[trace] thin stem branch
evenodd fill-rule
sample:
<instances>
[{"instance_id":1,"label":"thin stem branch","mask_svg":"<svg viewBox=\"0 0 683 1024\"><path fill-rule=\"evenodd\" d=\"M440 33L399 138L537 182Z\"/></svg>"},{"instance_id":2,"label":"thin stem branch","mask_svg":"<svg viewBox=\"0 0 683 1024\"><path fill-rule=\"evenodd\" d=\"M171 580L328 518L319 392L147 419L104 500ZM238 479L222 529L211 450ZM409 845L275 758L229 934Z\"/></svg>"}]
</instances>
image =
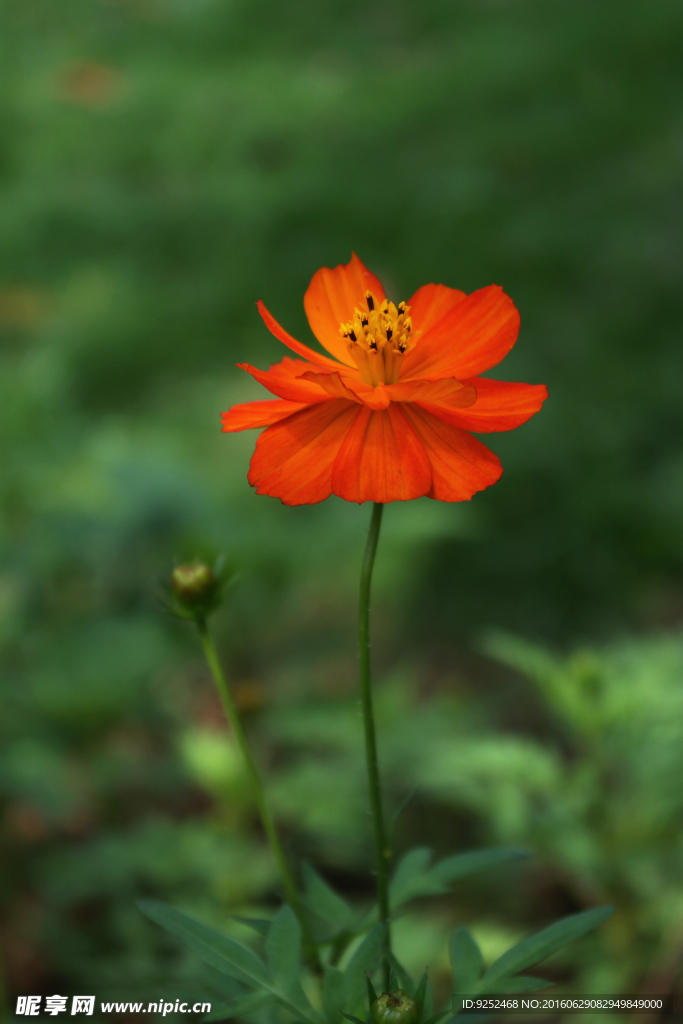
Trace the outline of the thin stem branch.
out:
<instances>
[{"instance_id":1,"label":"thin stem branch","mask_svg":"<svg viewBox=\"0 0 683 1024\"><path fill-rule=\"evenodd\" d=\"M359 613L359 650L361 698L363 713L367 770L375 852L378 900L380 921L387 923L386 946L390 950L388 879L388 867L390 852L387 842L383 811L371 686L369 614L371 582L383 511L383 504L376 502L373 509L368 538L361 571ZM383 981L385 990L389 991L390 964L385 956L383 964Z\"/></svg>"},{"instance_id":2,"label":"thin stem branch","mask_svg":"<svg viewBox=\"0 0 683 1024\"><path fill-rule=\"evenodd\" d=\"M315 970L320 970L320 962L305 914L276 827L239 715L228 685L212 638L205 620L199 620L197 624L205 655L227 718L229 722L243 758L251 787L253 798L260 816L266 836L277 866L285 895L296 915L301 927L306 958Z\"/></svg>"}]
</instances>

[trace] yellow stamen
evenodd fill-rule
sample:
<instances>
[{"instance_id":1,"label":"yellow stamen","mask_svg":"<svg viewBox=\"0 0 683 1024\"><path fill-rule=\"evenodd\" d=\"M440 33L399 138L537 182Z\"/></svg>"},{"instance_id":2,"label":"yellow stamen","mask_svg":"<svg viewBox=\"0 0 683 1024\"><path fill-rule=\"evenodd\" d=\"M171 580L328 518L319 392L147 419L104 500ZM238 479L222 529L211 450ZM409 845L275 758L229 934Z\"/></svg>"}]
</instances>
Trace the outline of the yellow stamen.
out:
<instances>
[{"instance_id":1,"label":"yellow stamen","mask_svg":"<svg viewBox=\"0 0 683 1024\"><path fill-rule=\"evenodd\" d=\"M386 299L379 305L370 291L365 294L365 307L361 309L355 308L352 320L340 326L340 333L346 342L348 351L359 370L364 381L374 386L380 383L392 384L398 381L404 355L415 346L417 332L412 333L412 322L408 314L411 307L402 302L397 306Z\"/></svg>"}]
</instances>

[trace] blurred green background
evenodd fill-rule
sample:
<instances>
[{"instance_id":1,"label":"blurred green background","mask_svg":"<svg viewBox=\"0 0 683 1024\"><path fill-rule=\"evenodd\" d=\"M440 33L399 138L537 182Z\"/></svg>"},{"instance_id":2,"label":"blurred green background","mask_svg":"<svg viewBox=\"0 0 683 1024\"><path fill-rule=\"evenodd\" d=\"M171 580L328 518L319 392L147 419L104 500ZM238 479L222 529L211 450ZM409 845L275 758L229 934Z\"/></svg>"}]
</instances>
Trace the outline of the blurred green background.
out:
<instances>
[{"instance_id":1,"label":"blurred green background","mask_svg":"<svg viewBox=\"0 0 683 1024\"><path fill-rule=\"evenodd\" d=\"M675 987L683 950L683 344L683 6L676 0L464 0L5 0L0 6L0 283L2 502L0 785L1 931L8 992L168 992L172 980L217 985L136 911L135 897L157 896L243 934L230 915L278 906L273 867L244 790L242 774L191 630L164 613L152 593L175 561L222 552L242 571L240 585L216 620L217 635L290 848L359 904L372 897L371 854L356 699L355 600L369 510L338 501L293 510L252 492L245 477L256 434L220 435L219 414L233 403L267 396L234 362L267 366L285 353L257 317L259 297L290 332L312 344L301 300L314 270L347 261L353 248L399 300L430 280L470 291L496 281L513 297L523 316L519 344L493 376L548 384L551 397L541 413L518 431L486 438L504 462L503 480L465 506L420 501L387 509L376 574L374 640L383 764L390 810L419 787L395 825L396 852L420 842L442 853L500 842L527 846L535 859L457 888L449 899L419 905L396 927L399 951L409 967L446 976L444 937L455 922L470 926L490 958L514 938L567 912L613 900L619 911L599 933L546 965L546 975L578 991L667 991Z\"/></svg>"}]
</instances>

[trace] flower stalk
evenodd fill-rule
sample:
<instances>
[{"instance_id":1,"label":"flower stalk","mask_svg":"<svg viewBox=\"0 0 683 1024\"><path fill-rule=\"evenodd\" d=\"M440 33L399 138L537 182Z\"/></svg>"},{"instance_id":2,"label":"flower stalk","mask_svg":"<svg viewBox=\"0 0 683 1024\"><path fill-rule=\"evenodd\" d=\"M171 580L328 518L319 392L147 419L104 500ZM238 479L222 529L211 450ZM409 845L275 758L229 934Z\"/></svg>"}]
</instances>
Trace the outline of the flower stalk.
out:
<instances>
[{"instance_id":1,"label":"flower stalk","mask_svg":"<svg viewBox=\"0 0 683 1024\"><path fill-rule=\"evenodd\" d=\"M386 949L390 950L389 909L389 883L388 874L390 851L388 845L383 810L371 685L369 616L371 583L381 524L384 504L375 501L370 526L361 572L359 610L359 670L365 741L366 761L375 853L377 888L380 921L386 924ZM383 986L388 992L390 980L390 963L386 956L383 962Z\"/></svg>"},{"instance_id":2,"label":"flower stalk","mask_svg":"<svg viewBox=\"0 0 683 1024\"><path fill-rule=\"evenodd\" d=\"M196 622L205 656L219 695L224 711L240 750L246 769L254 801L261 819L265 834L275 860L286 897L298 919L302 933L305 958L316 973L321 970L320 961L310 929L267 799L234 701L231 693L214 643L205 618L197 618Z\"/></svg>"}]
</instances>

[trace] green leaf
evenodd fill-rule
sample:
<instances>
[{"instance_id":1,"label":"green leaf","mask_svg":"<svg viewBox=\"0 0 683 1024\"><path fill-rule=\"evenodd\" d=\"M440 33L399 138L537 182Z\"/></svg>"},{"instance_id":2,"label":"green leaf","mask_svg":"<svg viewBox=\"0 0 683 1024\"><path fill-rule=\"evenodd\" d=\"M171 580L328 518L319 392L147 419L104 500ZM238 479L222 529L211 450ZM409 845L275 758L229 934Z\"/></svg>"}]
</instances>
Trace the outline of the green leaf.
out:
<instances>
[{"instance_id":1,"label":"green leaf","mask_svg":"<svg viewBox=\"0 0 683 1024\"><path fill-rule=\"evenodd\" d=\"M527 851L511 848L495 848L455 855L447 858L430 867L431 851L426 848L418 848L406 854L399 864L390 885L390 903L393 910L415 897L430 895L439 895L447 892L450 884L459 879L482 870L530 856Z\"/></svg>"},{"instance_id":2,"label":"green leaf","mask_svg":"<svg viewBox=\"0 0 683 1024\"><path fill-rule=\"evenodd\" d=\"M481 982L480 991L496 991L501 981L539 962L569 943L584 935L608 918L614 911L614 907L602 907L566 917L538 933L523 940L496 960L486 972Z\"/></svg>"},{"instance_id":3,"label":"green leaf","mask_svg":"<svg viewBox=\"0 0 683 1024\"><path fill-rule=\"evenodd\" d=\"M366 971L365 978L366 976L367 991L370 1010L373 1003L377 998L377 994L371 980L370 976Z\"/></svg>"},{"instance_id":4,"label":"green leaf","mask_svg":"<svg viewBox=\"0 0 683 1024\"><path fill-rule=\"evenodd\" d=\"M430 873L431 878L437 883L446 887L459 879L480 871L496 867L502 864L528 858L532 855L526 850L515 848L506 848L502 847L469 852L448 857L434 865Z\"/></svg>"},{"instance_id":5,"label":"green leaf","mask_svg":"<svg viewBox=\"0 0 683 1024\"><path fill-rule=\"evenodd\" d=\"M298 978L301 955L301 929L294 913L286 903L277 913L271 924L266 941L266 955L268 964L273 975L277 980L285 979Z\"/></svg>"},{"instance_id":6,"label":"green leaf","mask_svg":"<svg viewBox=\"0 0 683 1024\"><path fill-rule=\"evenodd\" d=\"M391 950L387 950L386 955L391 965L391 975L395 988L400 988L408 995L412 997L414 990L414 984L412 978L398 960ZM391 988L392 993L395 989Z\"/></svg>"},{"instance_id":7,"label":"green leaf","mask_svg":"<svg viewBox=\"0 0 683 1024\"><path fill-rule=\"evenodd\" d=\"M266 919L258 919L235 916L232 919L251 928L260 934L267 935L273 921Z\"/></svg>"},{"instance_id":8,"label":"green leaf","mask_svg":"<svg viewBox=\"0 0 683 1024\"><path fill-rule=\"evenodd\" d=\"M343 972L334 966L327 966L324 973L323 988L323 1001L326 1013L330 1024L338 1024L339 1018L347 1004L346 994L345 977Z\"/></svg>"},{"instance_id":9,"label":"green leaf","mask_svg":"<svg viewBox=\"0 0 683 1024\"><path fill-rule=\"evenodd\" d=\"M301 985L300 978L301 948L301 927L291 907L285 904L278 912L272 922L266 942L266 955L269 966L277 984L293 1005L313 1011Z\"/></svg>"},{"instance_id":10,"label":"green leaf","mask_svg":"<svg viewBox=\"0 0 683 1024\"><path fill-rule=\"evenodd\" d=\"M520 975L501 982L501 988L497 991L501 994L510 994L537 991L545 988L552 987L553 983L545 979L538 978L531 976Z\"/></svg>"},{"instance_id":11,"label":"green leaf","mask_svg":"<svg viewBox=\"0 0 683 1024\"><path fill-rule=\"evenodd\" d=\"M138 905L145 914L162 927L179 938L203 960L218 970L231 976L253 988L261 988L271 991L272 985L269 972L260 959L247 947L175 909L154 901L141 901Z\"/></svg>"},{"instance_id":12,"label":"green leaf","mask_svg":"<svg viewBox=\"0 0 683 1024\"><path fill-rule=\"evenodd\" d=\"M249 986L269 993L279 1002L298 1017L302 1017L310 1024L319 1024L319 1019L303 994L295 990L290 992L272 978L270 971L251 950L225 935L164 904L153 901L142 901L137 904L145 914L162 927L179 938L205 962Z\"/></svg>"},{"instance_id":13,"label":"green leaf","mask_svg":"<svg viewBox=\"0 0 683 1024\"><path fill-rule=\"evenodd\" d=\"M390 883L389 894L392 907L398 906L412 898L411 894L417 889L419 891L421 881L428 873L428 867L432 854L430 848L417 848L406 853L398 864Z\"/></svg>"},{"instance_id":14,"label":"green leaf","mask_svg":"<svg viewBox=\"0 0 683 1024\"><path fill-rule=\"evenodd\" d=\"M373 970L384 946L386 933L386 926L381 923L374 926L354 953L344 971L346 1002L347 1008L352 1009L358 1005L366 988L365 973Z\"/></svg>"},{"instance_id":15,"label":"green leaf","mask_svg":"<svg viewBox=\"0 0 683 1024\"><path fill-rule=\"evenodd\" d=\"M424 973L415 993L414 997L417 1004L419 1012L418 1017L418 1021L421 1019L423 1012L428 983L428 967Z\"/></svg>"},{"instance_id":16,"label":"green leaf","mask_svg":"<svg viewBox=\"0 0 683 1024\"><path fill-rule=\"evenodd\" d=\"M344 1012L343 1015L346 1019L350 1021L354 1024L366 1024L358 1018L352 1015L348 1014Z\"/></svg>"},{"instance_id":17,"label":"green leaf","mask_svg":"<svg viewBox=\"0 0 683 1024\"><path fill-rule=\"evenodd\" d=\"M276 1000L271 994L261 991L256 991L248 994L238 1001L228 1004L222 1004L214 1005L211 1011L203 1017L204 1022L219 1021L230 1018L240 1017L244 1015L261 1009L273 1004Z\"/></svg>"},{"instance_id":18,"label":"green leaf","mask_svg":"<svg viewBox=\"0 0 683 1024\"><path fill-rule=\"evenodd\" d=\"M434 999L433 990L431 984L427 982L424 1003L420 1017L420 1022L428 1022L432 1018L434 1007ZM447 1013L449 1011L443 1011Z\"/></svg>"},{"instance_id":19,"label":"green leaf","mask_svg":"<svg viewBox=\"0 0 683 1024\"><path fill-rule=\"evenodd\" d=\"M484 967L484 961L480 950L475 940L466 928L460 927L454 933L450 942L450 957L453 979L453 992L467 994L476 992Z\"/></svg>"},{"instance_id":20,"label":"green leaf","mask_svg":"<svg viewBox=\"0 0 683 1024\"><path fill-rule=\"evenodd\" d=\"M305 893L304 897L306 905L319 917L328 924L332 925L337 931L345 931L354 929L356 918L355 914L347 904L315 871L310 865L304 865L303 873Z\"/></svg>"}]
</instances>

